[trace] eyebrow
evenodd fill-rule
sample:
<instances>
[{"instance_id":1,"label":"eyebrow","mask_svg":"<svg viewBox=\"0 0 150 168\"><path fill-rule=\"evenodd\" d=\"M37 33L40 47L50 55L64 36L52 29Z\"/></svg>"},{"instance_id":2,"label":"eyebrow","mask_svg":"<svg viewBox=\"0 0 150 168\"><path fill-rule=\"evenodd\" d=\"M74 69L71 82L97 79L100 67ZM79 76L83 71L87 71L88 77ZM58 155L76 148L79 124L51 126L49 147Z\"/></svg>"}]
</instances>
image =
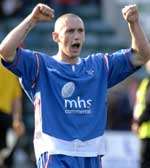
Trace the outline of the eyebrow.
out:
<instances>
[{"instance_id":1,"label":"eyebrow","mask_svg":"<svg viewBox=\"0 0 150 168\"><path fill-rule=\"evenodd\" d=\"M74 31L76 28L69 28L67 29L65 30L67 31ZM78 28L76 29L79 31L84 31L84 28Z\"/></svg>"}]
</instances>

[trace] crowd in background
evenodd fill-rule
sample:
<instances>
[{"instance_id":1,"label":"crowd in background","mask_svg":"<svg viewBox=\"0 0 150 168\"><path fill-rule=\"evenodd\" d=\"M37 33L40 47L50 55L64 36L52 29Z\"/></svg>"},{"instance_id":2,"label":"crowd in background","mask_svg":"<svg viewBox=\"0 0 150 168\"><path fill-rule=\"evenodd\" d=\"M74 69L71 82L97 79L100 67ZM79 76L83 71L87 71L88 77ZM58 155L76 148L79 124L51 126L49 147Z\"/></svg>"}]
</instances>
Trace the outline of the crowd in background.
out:
<instances>
[{"instance_id":1,"label":"crowd in background","mask_svg":"<svg viewBox=\"0 0 150 168\"><path fill-rule=\"evenodd\" d=\"M51 6L53 8L54 8L59 15L65 12L66 13L71 11L71 8L78 7L78 5L93 4L100 6L100 0L32 0L34 1L26 0L1 0L0 3L0 18L3 19L7 18L8 17L15 17L22 16L20 17L26 16L26 11L29 7L30 8L36 4L41 2Z\"/></svg>"}]
</instances>

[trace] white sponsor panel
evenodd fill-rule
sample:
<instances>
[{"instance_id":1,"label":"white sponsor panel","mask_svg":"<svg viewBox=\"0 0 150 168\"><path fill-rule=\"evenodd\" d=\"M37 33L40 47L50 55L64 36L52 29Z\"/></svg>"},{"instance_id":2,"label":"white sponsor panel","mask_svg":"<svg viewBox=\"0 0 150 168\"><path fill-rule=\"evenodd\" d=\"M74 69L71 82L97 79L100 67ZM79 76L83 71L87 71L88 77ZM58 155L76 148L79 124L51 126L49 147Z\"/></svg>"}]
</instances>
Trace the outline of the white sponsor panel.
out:
<instances>
[{"instance_id":1,"label":"white sponsor panel","mask_svg":"<svg viewBox=\"0 0 150 168\"><path fill-rule=\"evenodd\" d=\"M105 137L107 146L107 150L106 154L103 158L102 160L103 166L105 168L139 168L139 162L140 158L139 154L140 148L140 142L138 138L132 132L124 131L111 131L105 133Z\"/></svg>"},{"instance_id":2,"label":"white sponsor panel","mask_svg":"<svg viewBox=\"0 0 150 168\"><path fill-rule=\"evenodd\" d=\"M73 82L68 82L62 87L61 92L61 94L64 99L64 103L65 113L68 114L90 114L91 112L92 100L90 99L83 99L79 96L78 96L74 98L75 99L71 98L75 91L76 86L75 85Z\"/></svg>"}]
</instances>

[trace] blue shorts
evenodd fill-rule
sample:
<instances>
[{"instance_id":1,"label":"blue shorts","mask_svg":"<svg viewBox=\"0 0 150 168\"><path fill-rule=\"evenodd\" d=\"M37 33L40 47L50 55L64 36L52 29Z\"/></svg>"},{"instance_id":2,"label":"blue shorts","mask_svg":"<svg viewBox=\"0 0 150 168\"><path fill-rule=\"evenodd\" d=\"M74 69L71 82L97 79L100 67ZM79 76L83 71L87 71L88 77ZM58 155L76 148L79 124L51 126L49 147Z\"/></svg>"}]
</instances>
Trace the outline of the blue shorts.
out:
<instances>
[{"instance_id":1,"label":"blue shorts","mask_svg":"<svg viewBox=\"0 0 150 168\"><path fill-rule=\"evenodd\" d=\"M101 162L101 158L100 156L94 157L75 157L63 155L59 154L60 155L53 155L49 156L48 153L43 153L45 154L42 154L37 164L37 168L102 168Z\"/></svg>"}]
</instances>

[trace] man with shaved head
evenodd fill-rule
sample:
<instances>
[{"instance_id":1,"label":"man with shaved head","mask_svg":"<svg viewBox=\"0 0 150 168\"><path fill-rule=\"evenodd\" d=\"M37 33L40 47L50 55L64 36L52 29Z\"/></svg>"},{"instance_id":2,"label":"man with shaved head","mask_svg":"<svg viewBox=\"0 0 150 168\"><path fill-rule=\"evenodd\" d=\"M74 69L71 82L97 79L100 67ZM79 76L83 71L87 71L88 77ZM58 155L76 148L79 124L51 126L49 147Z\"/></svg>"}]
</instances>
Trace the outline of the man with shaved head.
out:
<instances>
[{"instance_id":1,"label":"man with shaved head","mask_svg":"<svg viewBox=\"0 0 150 168\"><path fill-rule=\"evenodd\" d=\"M52 33L53 39L58 45L58 52L56 56L57 58L68 63L75 64L79 58L78 58L80 54L83 43L85 40L85 33L84 24L81 18L78 16L74 14L69 13L61 16L56 20L54 28L54 32Z\"/></svg>"},{"instance_id":2,"label":"man with shaved head","mask_svg":"<svg viewBox=\"0 0 150 168\"><path fill-rule=\"evenodd\" d=\"M123 49L110 54L99 53L94 53L85 58L79 58L80 54L85 38L85 29L84 24L81 18L74 14L66 14L60 17L56 21L54 31L52 34L53 39L58 45L58 50L55 55L51 56L44 53L18 48L29 32L41 21L49 21L53 19L54 15L54 10L43 4L38 4L33 10L17 27L12 30L0 44L0 53L3 65L18 76L23 87L28 96L35 106L35 122L34 145L37 164L37 168L101 168L101 159L105 152L104 130L106 126L107 110L107 89L113 86L126 78L149 60L150 56L150 45L141 28L139 21L138 11L136 5L131 5L125 6L122 10L123 17L127 21L131 37L131 45L129 49Z\"/></svg>"}]
</instances>

